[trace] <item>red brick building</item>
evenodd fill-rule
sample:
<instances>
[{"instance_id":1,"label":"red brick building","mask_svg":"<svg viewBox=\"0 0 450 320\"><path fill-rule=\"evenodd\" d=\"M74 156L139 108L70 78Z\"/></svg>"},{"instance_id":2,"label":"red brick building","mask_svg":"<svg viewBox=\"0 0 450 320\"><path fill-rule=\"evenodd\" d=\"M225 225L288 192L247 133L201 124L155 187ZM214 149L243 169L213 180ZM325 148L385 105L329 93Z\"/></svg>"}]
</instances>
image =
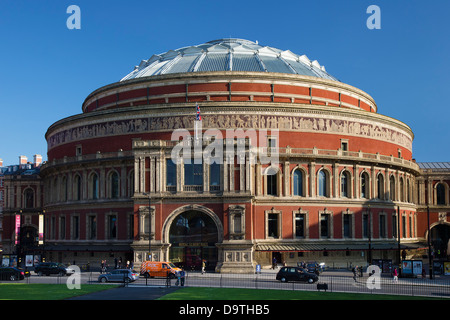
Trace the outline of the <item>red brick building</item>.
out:
<instances>
[{"instance_id":1,"label":"red brick building","mask_svg":"<svg viewBox=\"0 0 450 320\"><path fill-rule=\"evenodd\" d=\"M252 272L257 264L270 267L273 259L291 264L299 261L318 260L337 266L365 263L374 259L398 261L398 230L407 232L400 233L401 248L411 250L423 247L427 229L422 202L417 203L421 185L421 169L412 156L413 133L409 126L395 119L377 113L377 105L370 95L329 75L319 63L293 53L239 39L225 39L169 51L144 60L122 80L100 88L88 95L82 106L83 113L57 121L47 130L48 160L41 171L45 192L45 226L46 251L52 258L65 262L81 262L120 259L138 264L147 259L169 260L189 268L199 267L201 260L207 260L209 268L224 272ZM193 138L196 125L196 104L201 110L201 141ZM172 163L174 150L181 147L189 155ZM440 221L447 226L446 207ZM199 163L189 163L188 159L197 159ZM217 154L210 153L212 149L222 151ZM218 164L208 163L212 157Z\"/></svg>"},{"instance_id":2,"label":"red brick building","mask_svg":"<svg viewBox=\"0 0 450 320\"><path fill-rule=\"evenodd\" d=\"M2 192L3 196L2 212L1 216L2 220L2 252L5 263L16 264L17 260L25 266L24 259L26 256L35 258L39 261L44 255L43 238L38 234L43 232L43 218L40 219L44 212L43 205L43 183L39 174L43 158L39 155L34 155L34 162L29 162L26 156L19 156L19 165L12 165L4 167L3 174L1 178L3 186Z\"/></svg>"}]
</instances>

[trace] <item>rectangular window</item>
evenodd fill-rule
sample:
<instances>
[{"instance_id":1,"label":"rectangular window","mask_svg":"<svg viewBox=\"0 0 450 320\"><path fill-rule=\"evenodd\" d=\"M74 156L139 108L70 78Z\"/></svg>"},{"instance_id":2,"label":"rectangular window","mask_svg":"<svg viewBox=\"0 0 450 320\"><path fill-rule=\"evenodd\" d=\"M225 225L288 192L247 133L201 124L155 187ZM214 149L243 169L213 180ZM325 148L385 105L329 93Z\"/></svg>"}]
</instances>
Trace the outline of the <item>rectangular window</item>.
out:
<instances>
[{"instance_id":1,"label":"rectangular window","mask_svg":"<svg viewBox=\"0 0 450 320\"><path fill-rule=\"evenodd\" d=\"M97 225L96 216L89 216L88 219L88 235L89 239L96 239L97 233L96 235L97 229Z\"/></svg>"},{"instance_id":2,"label":"rectangular window","mask_svg":"<svg viewBox=\"0 0 450 320\"><path fill-rule=\"evenodd\" d=\"M187 164L187 162L184 166L184 184L187 185L192 185L190 186L197 185L195 186L203 185L203 164L197 164L193 163Z\"/></svg>"},{"instance_id":3,"label":"rectangular window","mask_svg":"<svg viewBox=\"0 0 450 320\"><path fill-rule=\"evenodd\" d=\"M65 217L61 217L60 220L60 234L59 239L64 240L65 240L66 236L66 222Z\"/></svg>"},{"instance_id":4,"label":"rectangular window","mask_svg":"<svg viewBox=\"0 0 450 320\"><path fill-rule=\"evenodd\" d=\"M176 180L177 176L176 165L172 160L173 159L167 159L166 162L166 186L176 186Z\"/></svg>"},{"instance_id":5,"label":"rectangular window","mask_svg":"<svg viewBox=\"0 0 450 320\"><path fill-rule=\"evenodd\" d=\"M379 216L379 234L380 238L385 238L386 236L386 216L382 214L382 215Z\"/></svg>"},{"instance_id":6,"label":"rectangular window","mask_svg":"<svg viewBox=\"0 0 450 320\"><path fill-rule=\"evenodd\" d=\"M79 239L79 218L78 216L74 216L72 219L72 239Z\"/></svg>"},{"instance_id":7,"label":"rectangular window","mask_svg":"<svg viewBox=\"0 0 450 320\"><path fill-rule=\"evenodd\" d=\"M329 236L329 214L321 214L320 221L320 233L321 237L326 238L330 237Z\"/></svg>"},{"instance_id":8,"label":"rectangular window","mask_svg":"<svg viewBox=\"0 0 450 320\"><path fill-rule=\"evenodd\" d=\"M278 219L278 214L268 214L268 236L272 238L279 238Z\"/></svg>"},{"instance_id":9,"label":"rectangular window","mask_svg":"<svg viewBox=\"0 0 450 320\"><path fill-rule=\"evenodd\" d=\"M117 237L117 217L113 215L109 215L111 216L108 216L108 227L109 239L116 239Z\"/></svg>"},{"instance_id":10,"label":"rectangular window","mask_svg":"<svg viewBox=\"0 0 450 320\"><path fill-rule=\"evenodd\" d=\"M220 186L220 164L214 162L210 164L210 186L212 186L216 187Z\"/></svg>"},{"instance_id":11,"label":"rectangular window","mask_svg":"<svg viewBox=\"0 0 450 320\"><path fill-rule=\"evenodd\" d=\"M242 226L241 225L241 216L240 214L236 214L235 213L233 222L234 226L234 233L241 233Z\"/></svg>"},{"instance_id":12,"label":"rectangular window","mask_svg":"<svg viewBox=\"0 0 450 320\"><path fill-rule=\"evenodd\" d=\"M299 238L301 238L305 237L305 214L295 214L295 236Z\"/></svg>"},{"instance_id":13,"label":"rectangular window","mask_svg":"<svg viewBox=\"0 0 450 320\"><path fill-rule=\"evenodd\" d=\"M369 234L369 223L368 214L364 214L363 217L363 236L364 238L368 238Z\"/></svg>"},{"instance_id":14,"label":"rectangular window","mask_svg":"<svg viewBox=\"0 0 450 320\"><path fill-rule=\"evenodd\" d=\"M351 238L352 236L352 215L350 214L344 214L343 219L343 225L344 231L343 229L344 237L347 238Z\"/></svg>"}]
</instances>

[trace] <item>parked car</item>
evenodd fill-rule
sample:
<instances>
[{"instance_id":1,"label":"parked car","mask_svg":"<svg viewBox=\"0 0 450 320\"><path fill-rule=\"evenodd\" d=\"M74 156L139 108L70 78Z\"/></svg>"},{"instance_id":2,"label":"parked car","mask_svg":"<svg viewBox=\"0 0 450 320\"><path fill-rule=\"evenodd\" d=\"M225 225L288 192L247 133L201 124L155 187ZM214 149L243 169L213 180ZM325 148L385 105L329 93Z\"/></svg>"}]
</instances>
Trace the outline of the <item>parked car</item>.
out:
<instances>
[{"instance_id":1,"label":"parked car","mask_svg":"<svg viewBox=\"0 0 450 320\"><path fill-rule=\"evenodd\" d=\"M60 275L60 276L73 274L75 271L69 267L68 267L61 263L49 262L43 262L45 263L41 263L35 267L35 271L34 272L40 276L45 275L49 276L47 275L55 274Z\"/></svg>"},{"instance_id":2,"label":"parked car","mask_svg":"<svg viewBox=\"0 0 450 320\"><path fill-rule=\"evenodd\" d=\"M128 269L117 269L108 273L102 274L98 277L98 282L103 282L101 283L110 282L126 282L126 283L135 281L135 280L139 279L139 273L136 272Z\"/></svg>"},{"instance_id":3,"label":"parked car","mask_svg":"<svg viewBox=\"0 0 450 320\"><path fill-rule=\"evenodd\" d=\"M10 281L22 280L26 277L29 277L30 275L29 271L25 271L21 269L13 267L1 267L0 270L0 280L12 280Z\"/></svg>"},{"instance_id":4,"label":"parked car","mask_svg":"<svg viewBox=\"0 0 450 320\"><path fill-rule=\"evenodd\" d=\"M299 267L282 267L276 276L276 279L282 282L295 281L301 281L311 283L318 281L318 277L316 274L308 272L307 270Z\"/></svg>"}]
</instances>

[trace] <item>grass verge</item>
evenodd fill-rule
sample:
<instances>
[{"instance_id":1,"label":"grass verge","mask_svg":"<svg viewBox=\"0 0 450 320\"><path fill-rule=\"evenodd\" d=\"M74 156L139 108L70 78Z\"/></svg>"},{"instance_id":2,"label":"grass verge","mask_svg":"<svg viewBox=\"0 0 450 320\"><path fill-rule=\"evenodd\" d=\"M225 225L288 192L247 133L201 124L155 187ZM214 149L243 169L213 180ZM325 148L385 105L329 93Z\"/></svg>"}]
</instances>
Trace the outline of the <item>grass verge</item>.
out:
<instances>
[{"instance_id":1,"label":"grass verge","mask_svg":"<svg viewBox=\"0 0 450 320\"><path fill-rule=\"evenodd\" d=\"M224 288L185 287L164 296L157 300L442 300L437 298L432 298L412 296L375 294L353 293L326 292L308 291L269 290L253 289Z\"/></svg>"},{"instance_id":2,"label":"grass verge","mask_svg":"<svg viewBox=\"0 0 450 320\"><path fill-rule=\"evenodd\" d=\"M86 294L109 289L117 287L117 285L105 285L97 284L81 285L81 289L69 290L65 284L36 284L14 283L9 284L3 283L0 286L0 300L61 300Z\"/></svg>"}]
</instances>

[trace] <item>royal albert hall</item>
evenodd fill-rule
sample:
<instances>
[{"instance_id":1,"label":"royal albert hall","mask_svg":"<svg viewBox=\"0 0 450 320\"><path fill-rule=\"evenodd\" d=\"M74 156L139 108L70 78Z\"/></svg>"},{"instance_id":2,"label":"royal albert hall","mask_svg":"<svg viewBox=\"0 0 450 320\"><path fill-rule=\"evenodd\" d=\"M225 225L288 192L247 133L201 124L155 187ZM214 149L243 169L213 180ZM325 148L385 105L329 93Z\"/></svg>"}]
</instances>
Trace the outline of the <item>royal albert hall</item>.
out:
<instances>
[{"instance_id":1,"label":"royal albert hall","mask_svg":"<svg viewBox=\"0 0 450 320\"><path fill-rule=\"evenodd\" d=\"M316 60L312 61L306 56L240 39L222 39L152 55L119 81L102 87L89 94L82 105L82 113L61 120L51 125L46 134L48 145L48 160L41 169L45 192L45 254L48 260L94 264L106 259L110 265L117 259L133 262L136 268L145 260L170 261L189 269L198 268L204 259L208 269L223 272L254 272L256 265L269 268L275 258L278 263L295 264L300 261L317 261L338 267L366 264L374 259L398 261L399 247L412 249L416 240L425 238L427 217L416 212L415 187L420 170L412 157L413 133L409 126L395 119L377 113L377 106L371 95L331 76ZM174 148L184 147L182 157L173 160ZM206 132L216 132L212 139ZM213 144L216 152L210 152Z\"/></svg>"}]
</instances>

